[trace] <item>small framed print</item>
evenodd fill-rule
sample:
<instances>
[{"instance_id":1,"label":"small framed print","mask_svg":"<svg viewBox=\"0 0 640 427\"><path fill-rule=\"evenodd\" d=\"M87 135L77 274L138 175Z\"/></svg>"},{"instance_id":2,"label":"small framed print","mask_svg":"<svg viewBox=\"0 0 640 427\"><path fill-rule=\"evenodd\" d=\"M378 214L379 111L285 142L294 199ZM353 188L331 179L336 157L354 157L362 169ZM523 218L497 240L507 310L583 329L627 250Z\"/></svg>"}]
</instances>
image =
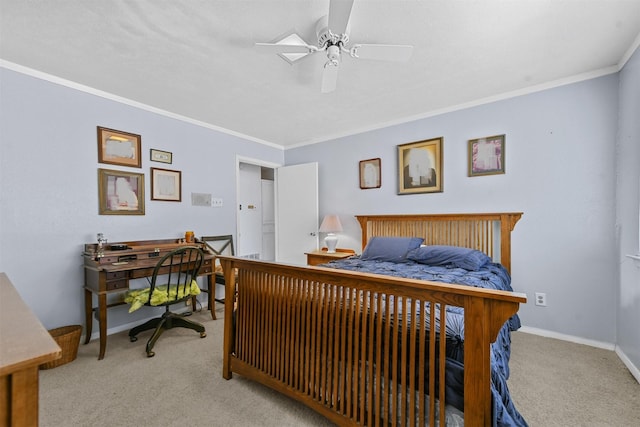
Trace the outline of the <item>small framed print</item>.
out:
<instances>
[{"instance_id":1,"label":"small framed print","mask_svg":"<svg viewBox=\"0 0 640 427\"><path fill-rule=\"evenodd\" d=\"M363 160L359 162L359 173L360 189L364 189L381 188L381 158L375 158L373 159Z\"/></svg>"},{"instance_id":2,"label":"small framed print","mask_svg":"<svg viewBox=\"0 0 640 427\"><path fill-rule=\"evenodd\" d=\"M443 191L443 168L442 155L443 137L433 139L398 145L398 183L399 187L398 194L434 193Z\"/></svg>"},{"instance_id":3,"label":"small framed print","mask_svg":"<svg viewBox=\"0 0 640 427\"><path fill-rule=\"evenodd\" d=\"M98 162L101 163L141 168L141 136L136 134L106 128L97 126L98 136Z\"/></svg>"},{"instance_id":4,"label":"small framed print","mask_svg":"<svg viewBox=\"0 0 640 427\"><path fill-rule=\"evenodd\" d=\"M172 201L181 202L181 172L179 171L156 168L151 168L151 200Z\"/></svg>"},{"instance_id":5,"label":"small framed print","mask_svg":"<svg viewBox=\"0 0 640 427\"><path fill-rule=\"evenodd\" d=\"M471 177L487 175L501 174L505 174L505 135L497 135L468 141L468 176Z\"/></svg>"},{"instance_id":6,"label":"small framed print","mask_svg":"<svg viewBox=\"0 0 640 427\"><path fill-rule=\"evenodd\" d=\"M151 161L164 163L171 164L172 162L172 153L170 152L153 149L151 149L150 152L150 159Z\"/></svg>"},{"instance_id":7,"label":"small framed print","mask_svg":"<svg viewBox=\"0 0 640 427\"><path fill-rule=\"evenodd\" d=\"M144 199L144 175L139 173L134 173L115 170L98 169L98 173L99 215L145 215Z\"/></svg>"}]
</instances>

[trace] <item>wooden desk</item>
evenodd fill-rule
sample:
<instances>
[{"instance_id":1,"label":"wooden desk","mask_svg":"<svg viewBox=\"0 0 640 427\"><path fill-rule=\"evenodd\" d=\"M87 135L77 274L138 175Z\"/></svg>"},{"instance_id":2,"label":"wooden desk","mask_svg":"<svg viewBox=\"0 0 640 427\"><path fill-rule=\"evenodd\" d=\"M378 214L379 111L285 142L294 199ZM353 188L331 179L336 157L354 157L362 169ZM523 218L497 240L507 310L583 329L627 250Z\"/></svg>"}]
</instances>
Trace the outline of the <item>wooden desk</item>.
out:
<instances>
[{"instance_id":1,"label":"wooden desk","mask_svg":"<svg viewBox=\"0 0 640 427\"><path fill-rule=\"evenodd\" d=\"M307 257L307 264L312 266L322 264L329 262L333 260L341 259L349 257L355 254L355 251L348 249L343 249L337 248L335 253L331 253L327 252L325 248L311 252L305 253Z\"/></svg>"},{"instance_id":2,"label":"wooden desk","mask_svg":"<svg viewBox=\"0 0 640 427\"><path fill-rule=\"evenodd\" d=\"M85 318L86 326L85 345L89 342L91 337L94 309L98 313L100 348L98 359L103 359L105 354L107 337L107 309L116 306L125 304L123 300L107 304L107 295L115 293L122 293L129 289L129 280L150 277L159 259L172 250L182 246L201 246L200 242L188 244L174 239L122 242L107 244L107 249L113 245L124 245L128 248L124 250L104 250L104 256L98 257L97 244L85 244L84 260L85 284L84 288L85 300ZM199 275L207 275L207 287L214 290L214 262L215 256L203 249L205 256ZM97 294L98 302L98 308L93 307L93 294ZM215 320L214 307L210 306L212 316ZM195 298L192 298L192 309L195 310Z\"/></svg>"},{"instance_id":3,"label":"wooden desk","mask_svg":"<svg viewBox=\"0 0 640 427\"><path fill-rule=\"evenodd\" d=\"M21 298L5 273L0 273L0 426L38 426L39 386L39 365L61 358L62 353L60 347Z\"/></svg>"}]
</instances>

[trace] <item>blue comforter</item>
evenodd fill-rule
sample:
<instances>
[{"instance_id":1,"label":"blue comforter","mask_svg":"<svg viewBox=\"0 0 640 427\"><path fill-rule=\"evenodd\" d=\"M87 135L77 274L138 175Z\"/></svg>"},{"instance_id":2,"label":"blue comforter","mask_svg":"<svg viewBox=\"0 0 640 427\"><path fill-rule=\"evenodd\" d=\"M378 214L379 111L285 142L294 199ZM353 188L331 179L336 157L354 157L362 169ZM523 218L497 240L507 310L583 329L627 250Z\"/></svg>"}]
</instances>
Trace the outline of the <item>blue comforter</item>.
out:
<instances>
[{"instance_id":1,"label":"blue comforter","mask_svg":"<svg viewBox=\"0 0 640 427\"><path fill-rule=\"evenodd\" d=\"M471 271L451 266L432 266L410 261L399 263L383 261L365 261L356 256L345 259L333 261L322 266L327 267L414 279L465 285L488 289L512 291L509 274L502 265L493 263L488 264L478 271ZM527 426L526 422L515 407L510 397L507 382L509 375L510 341L510 332L520 328L520 320L517 313L503 325L496 340L491 346L491 366L494 426ZM464 336L464 317L463 309L459 307L447 306L446 328L447 340L447 401L463 410L462 404L464 400L462 386L463 382Z\"/></svg>"}]
</instances>

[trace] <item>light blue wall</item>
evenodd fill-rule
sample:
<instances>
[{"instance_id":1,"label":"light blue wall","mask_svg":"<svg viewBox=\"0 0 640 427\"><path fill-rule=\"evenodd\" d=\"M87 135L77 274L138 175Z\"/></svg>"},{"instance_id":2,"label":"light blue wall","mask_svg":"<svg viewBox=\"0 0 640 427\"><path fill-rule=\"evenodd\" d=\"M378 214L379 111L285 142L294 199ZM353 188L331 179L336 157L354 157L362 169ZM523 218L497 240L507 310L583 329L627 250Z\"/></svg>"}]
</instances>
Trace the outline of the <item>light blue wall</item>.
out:
<instances>
[{"instance_id":1,"label":"light blue wall","mask_svg":"<svg viewBox=\"0 0 640 427\"><path fill-rule=\"evenodd\" d=\"M638 209L640 205L640 87L640 50L637 50L620 73L620 109L618 142L617 228L619 235L619 252L616 259L619 263L620 279L620 291L618 295L618 333L617 342L622 352L634 366L640 367L640 335L638 327L640 323L640 262L629 259L626 254L640 254Z\"/></svg>"},{"instance_id":2,"label":"light blue wall","mask_svg":"<svg viewBox=\"0 0 640 427\"><path fill-rule=\"evenodd\" d=\"M338 213L346 224L340 246L359 248L359 227L352 215L383 213L438 213L521 211L525 214L514 229L512 256L513 285L516 291L527 293L530 302L519 309L523 322L526 326L610 344L615 342L616 297L618 280L615 234L615 168L618 94L618 75L607 76L349 137L330 142L287 150L284 155L287 164L315 161L319 162L321 214ZM444 192L437 194L397 195L397 144L444 136ZM467 177L467 140L497 134L506 134L506 175ZM359 190L358 161L376 157L382 158L382 188ZM534 291L547 293L548 307L538 307L533 304Z\"/></svg>"},{"instance_id":3,"label":"light blue wall","mask_svg":"<svg viewBox=\"0 0 640 427\"><path fill-rule=\"evenodd\" d=\"M283 151L271 147L132 107L84 92L29 76L0 67L0 271L6 272L22 297L47 328L79 323L84 325L82 284L83 276L81 252L85 243L96 242L96 233L103 232L110 242L181 237L186 230L194 230L197 236L235 233L236 155L277 164L283 164ZM145 174L146 212L145 216L106 216L98 214L97 168L117 169ZM142 169L99 164L97 160L97 125L142 135ZM182 171L182 202L150 201L150 166ZM191 192L209 193L224 200L224 208L191 207ZM109 310L108 328L112 330L132 320L123 306ZM150 162L148 151L152 148L173 152L173 164Z\"/></svg>"},{"instance_id":4,"label":"light blue wall","mask_svg":"<svg viewBox=\"0 0 640 427\"><path fill-rule=\"evenodd\" d=\"M526 326L606 343L618 343L636 366L640 366L640 340L635 329L640 316L639 266L623 255L638 252L639 100L638 52L620 73L430 118L283 152L274 148L156 114L0 67L0 270L7 273L28 305L48 328L82 322L82 244L95 241L95 233L104 232L110 241L179 237L187 229L194 229L197 235L235 232L235 155L276 163L294 164L315 161L319 163L321 213L340 213L345 229L339 246L359 248L359 227L352 215L365 213L456 212L523 211L524 215L513 233L513 286L533 299L533 292L547 292L548 308L535 307L531 301L519 311ZM397 196L396 145L439 136L444 137L444 193ZM101 167L146 173L146 216L98 216L97 169ZM96 130L98 125L141 134L143 146L143 169L98 164ZM506 175L467 178L467 140L502 133L506 134ZM149 201L149 168L153 166L183 171L183 203ZM359 190L358 161L377 157L382 158L382 188ZM222 209L189 206L190 192L205 192L226 200ZM174 164L165 165L147 160L150 147L173 152ZM121 307L109 311L109 328L113 330L132 320Z\"/></svg>"}]
</instances>

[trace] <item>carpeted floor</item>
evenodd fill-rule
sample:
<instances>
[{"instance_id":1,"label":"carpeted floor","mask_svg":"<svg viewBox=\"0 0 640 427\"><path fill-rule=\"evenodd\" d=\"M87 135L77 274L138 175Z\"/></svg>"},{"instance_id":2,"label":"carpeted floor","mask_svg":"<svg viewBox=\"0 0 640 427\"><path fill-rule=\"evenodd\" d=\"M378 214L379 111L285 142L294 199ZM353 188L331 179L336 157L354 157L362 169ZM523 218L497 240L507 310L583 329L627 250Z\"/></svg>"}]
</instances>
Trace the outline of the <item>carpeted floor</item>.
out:
<instances>
[{"instance_id":1,"label":"carpeted floor","mask_svg":"<svg viewBox=\"0 0 640 427\"><path fill-rule=\"evenodd\" d=\"M192 319L205 324L208 336L202 340L195 331L180 329L167 330L155 346L156 356L148 359L144 350L148 334L141 334L138 342L130 343L126 332L109 336L105 358L98 362L98 341L80 346L77 359L69 364L40 372L40 425L44 427L107 426L322 426L331 425L327 420L304 406L265 387L236 375L229 381L222 379L222 346L223 314L220 308L217 321L213 321L208 313L194 313ZM640 386L613 352L518 332L513 334L510 388L512 397L517 407L531 426L625 426L640 425Z\"/></svg>"},{"instance_id":2,"label":"carpeted floor","mask_svg":"<svg viewBox=\"0 0 640 427\"><path fill-rule=\"evenodd\" d=\"M519 332L512 333L511 377L508 382L512 397L518 409L531 426L640 426L640 385L613 351L606 350L550 338Z\"/></svg>"}]
</instances>

